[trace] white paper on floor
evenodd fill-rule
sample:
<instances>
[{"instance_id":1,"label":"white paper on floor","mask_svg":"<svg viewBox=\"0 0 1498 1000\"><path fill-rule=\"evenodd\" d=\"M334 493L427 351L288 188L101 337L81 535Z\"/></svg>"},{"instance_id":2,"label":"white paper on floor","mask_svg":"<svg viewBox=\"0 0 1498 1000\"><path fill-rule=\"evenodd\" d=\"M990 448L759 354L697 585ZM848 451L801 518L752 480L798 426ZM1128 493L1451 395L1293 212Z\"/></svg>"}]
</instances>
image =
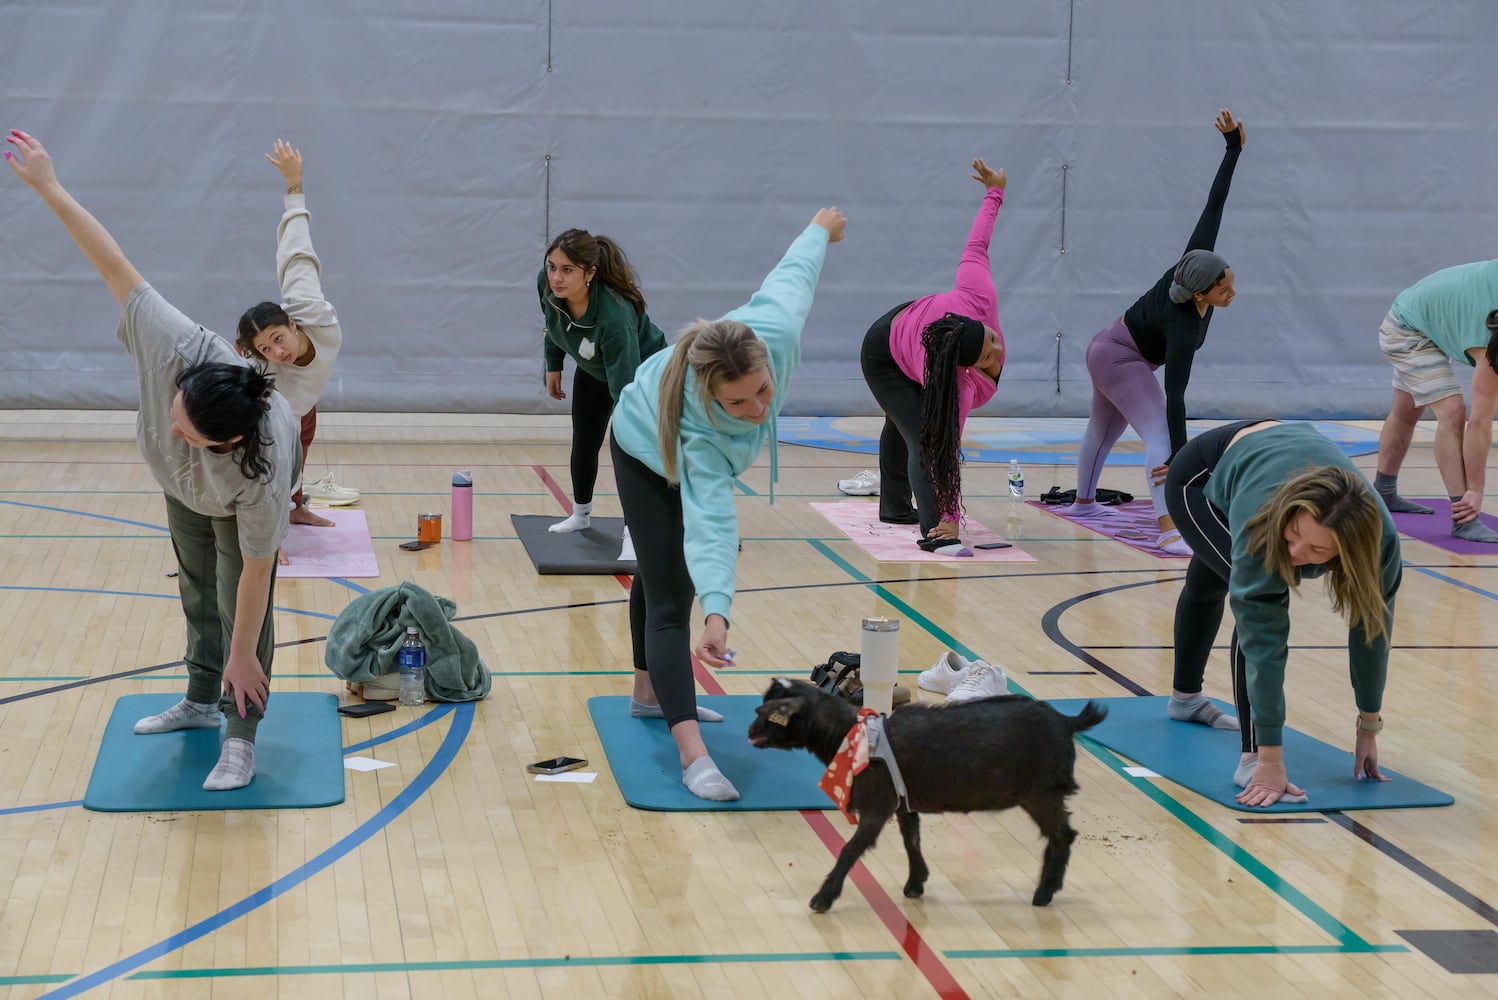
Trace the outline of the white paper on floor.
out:
<instances>
[{"instance_id":1,"label":"white paper on floor","mask_svg":"<svg viewBox=\"0 0 1498 1000\"><path fill-rule=\"evenodd\" d=\"M396 765L392 762L385 762L362 756L345 757L344 764L345 768L357 771L371 771Z\"/></svg>"},{"instance_id":2,"label":"white paper on floor","mask_svg":"<svg viewBox=\"0 0 1498 1000\"><path fill-rule=\"evenodd\" d=\"M598 776L598 772L584 772L574 771L550 775L540 774L536 775L535 780L541 782L586 783L592 783Z\"/></svg>"}]
</instances>

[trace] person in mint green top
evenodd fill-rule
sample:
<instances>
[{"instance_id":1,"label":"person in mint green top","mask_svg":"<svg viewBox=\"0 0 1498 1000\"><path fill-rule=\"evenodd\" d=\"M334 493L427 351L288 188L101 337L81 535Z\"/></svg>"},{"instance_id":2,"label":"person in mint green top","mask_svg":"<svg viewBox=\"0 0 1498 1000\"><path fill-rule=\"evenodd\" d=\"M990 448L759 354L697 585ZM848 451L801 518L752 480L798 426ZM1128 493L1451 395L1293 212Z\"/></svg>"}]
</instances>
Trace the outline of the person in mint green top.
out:
<instances>
[{"instance_id":1,"label":"person in mint green top","mask_svg":"<svg viewBox=\"0 0 1498 1000\"><path fill-rule=\"evenodd\" d=\"M1349 669L1356 702L1354 776L1380 781L1376 742L1386 678L1395 599L1402 578L1401 545L1391 517L1367 481L1339 447L1308 425L1265 420L1228 424L1194 438L1172 459L1165 481L1165 504L1193 552L1177 604L1174 629L1175 671L1168 715L1181 721L1241 729L1242 754L1233 779L1244 789L1237 799L1246 805L1267 806L1277 801L1306 801L1306 791L1289 781L1283 752L1290 593L1304 579L1325 576L1333 609L1349 620ZM1201 695L1205 668L1222 619L1225 598L1233 610L1234 628L1230 645L1238 726L1222 726L1222 718L1192 708Z\"/></svg>"},{"instance_id":2,"label":"person in mint green top","mask_svg":"<svg viewBox=\"0 0 1498 1000\"><path fill-rule=\"evenodd\" d=\"M611 450L620 500L636 544L636 573L629 597L635 678L631 714L665 718L677 746L685 785L697 797L734 801L739 793L711 760L701 737L699 721L721 721L722 716L697 707L691 661L690 622L694 592L700 602L705 621L694 652L700 661L718 669L733 661L727 643L739 541L732 481L752 465L767 443L771 447L772 482L775 475L775 420L801 356L800 341L828 245L841 239L847 221L835 207L820 210L746 304L715 321L700 320L685 328L672 349L646 359L622 394L614 414Z\"/></svg>"},{"instance_id":3,"label":"person in mint green top","mask_svg":"<svg viewBox=\"0 0 1498 1000\"><path fill-rule=\"evenodd\" d=\"M1415 427L1427 406L1435 411L1437 422L1434 447L1436 463L1451 503L1452 535L1467 541L1498 544L1498 534L1479 519L1485 488L1486 465L1492 442L1495 411L1498 407L1498 263L1497 259L1450 267L1427 276L1397 296L1379 330L1380 345L1394 370L1394 400L1380 435L1377 488L1389 509L1397 513L1433 514L1433 508L1410 501L1397 493L1397 477L1412 440ZM1455 361L1474 367L1470 415L1451 365Z\"/></svg>"},{"instance_id":4,"label":"person in mint green top","mask_svg":"<svg viewBox=\"0 0 1498 1000\"><path fill-rule=\"evenodd\" d=\"M550 242L537 283L545 329L544 349L547 393L554 399L566 399L560 380L565 356L577 363L572 386L573 441L570 459L574 506L568 518L548 527L555 534L590 528L593 494L598 472L598 455L605 439L609 418L623 390L633 379L641 361L665 348L665 337L648 316L636 275L619 246L606 236L594 236L581 229L568 229ZM625 557L630 557L627 530Z\"/></svg>"}]
</instances>

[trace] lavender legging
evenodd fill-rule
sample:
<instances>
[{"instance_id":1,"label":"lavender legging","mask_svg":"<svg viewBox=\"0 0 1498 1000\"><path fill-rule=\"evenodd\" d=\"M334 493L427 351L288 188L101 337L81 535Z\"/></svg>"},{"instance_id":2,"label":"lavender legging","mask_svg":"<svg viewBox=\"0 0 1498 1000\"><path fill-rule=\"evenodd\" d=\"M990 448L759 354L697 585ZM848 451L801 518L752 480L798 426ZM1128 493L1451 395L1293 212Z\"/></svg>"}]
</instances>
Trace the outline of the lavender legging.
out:
<instances>
[{"instance_id":1,"label":"lavender legging","mask_svg":"<svg viewBox=\"0 0 1498 1000\"><path fill-rule=\"evenodd\" d=\"M1101 470L1109 452L1128 425L1133 427L1145 444L1145 479L1157 517L1166 515L1163 485L1149 485L1149 470L1166 462L1170 455L1170 438L1166 417L1165 396L1154 375L1157 366L1144 359L1121 317L1094 337L1086 352L1086 365L1094 385L1089 420L1078 457L1078 497L1095 497Z\"/></svg>"}]
</instances>

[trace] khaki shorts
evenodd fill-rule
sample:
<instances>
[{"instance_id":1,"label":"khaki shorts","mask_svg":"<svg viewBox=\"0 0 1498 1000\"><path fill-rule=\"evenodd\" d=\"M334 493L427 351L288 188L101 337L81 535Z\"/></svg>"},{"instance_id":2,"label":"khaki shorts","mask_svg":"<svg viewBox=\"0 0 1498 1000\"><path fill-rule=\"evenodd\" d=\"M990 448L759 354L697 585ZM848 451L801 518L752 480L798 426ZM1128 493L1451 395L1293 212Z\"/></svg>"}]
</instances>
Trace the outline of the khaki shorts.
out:
<instances>
[{"instance_id":1,"label":"khaki shorts","mask_svg":"<svg viewBox=\"0 0 1498 1000\"><path fill-rule=\"evenodd\" d=\"M1385 318L1379 329L1379 345L1394 370L1393 387L1409 394L1417 407L1423 407L1451 395L1460 395L1461 389L1453 370L1450 358L1424 334L1401 325L1391 312Z\"/></svg>"}]
</instances>

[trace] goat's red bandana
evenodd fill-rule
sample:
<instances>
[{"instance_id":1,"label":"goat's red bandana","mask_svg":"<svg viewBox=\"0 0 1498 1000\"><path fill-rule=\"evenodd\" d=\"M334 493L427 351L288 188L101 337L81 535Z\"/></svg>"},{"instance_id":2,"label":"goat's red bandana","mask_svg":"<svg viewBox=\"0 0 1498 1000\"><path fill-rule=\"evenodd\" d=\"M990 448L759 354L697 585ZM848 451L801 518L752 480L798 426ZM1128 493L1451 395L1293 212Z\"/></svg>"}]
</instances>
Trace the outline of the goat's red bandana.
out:
<instances>
[{"instance_id":1,"label":"goat's red bandana","mask_svg":"<svg viewBox=\"0 0 1498 1000\"><path fill-rule=\"evenodd\" d=\"M851 809L851 789L855 776L868 766L870 757L867 730L867 717L879 715L873 709L865 707L860 709L858 719L848 732L819 782L819 787L832 799L849 823L856 824L857 820Z\"/></svg>"}]
</instances>

